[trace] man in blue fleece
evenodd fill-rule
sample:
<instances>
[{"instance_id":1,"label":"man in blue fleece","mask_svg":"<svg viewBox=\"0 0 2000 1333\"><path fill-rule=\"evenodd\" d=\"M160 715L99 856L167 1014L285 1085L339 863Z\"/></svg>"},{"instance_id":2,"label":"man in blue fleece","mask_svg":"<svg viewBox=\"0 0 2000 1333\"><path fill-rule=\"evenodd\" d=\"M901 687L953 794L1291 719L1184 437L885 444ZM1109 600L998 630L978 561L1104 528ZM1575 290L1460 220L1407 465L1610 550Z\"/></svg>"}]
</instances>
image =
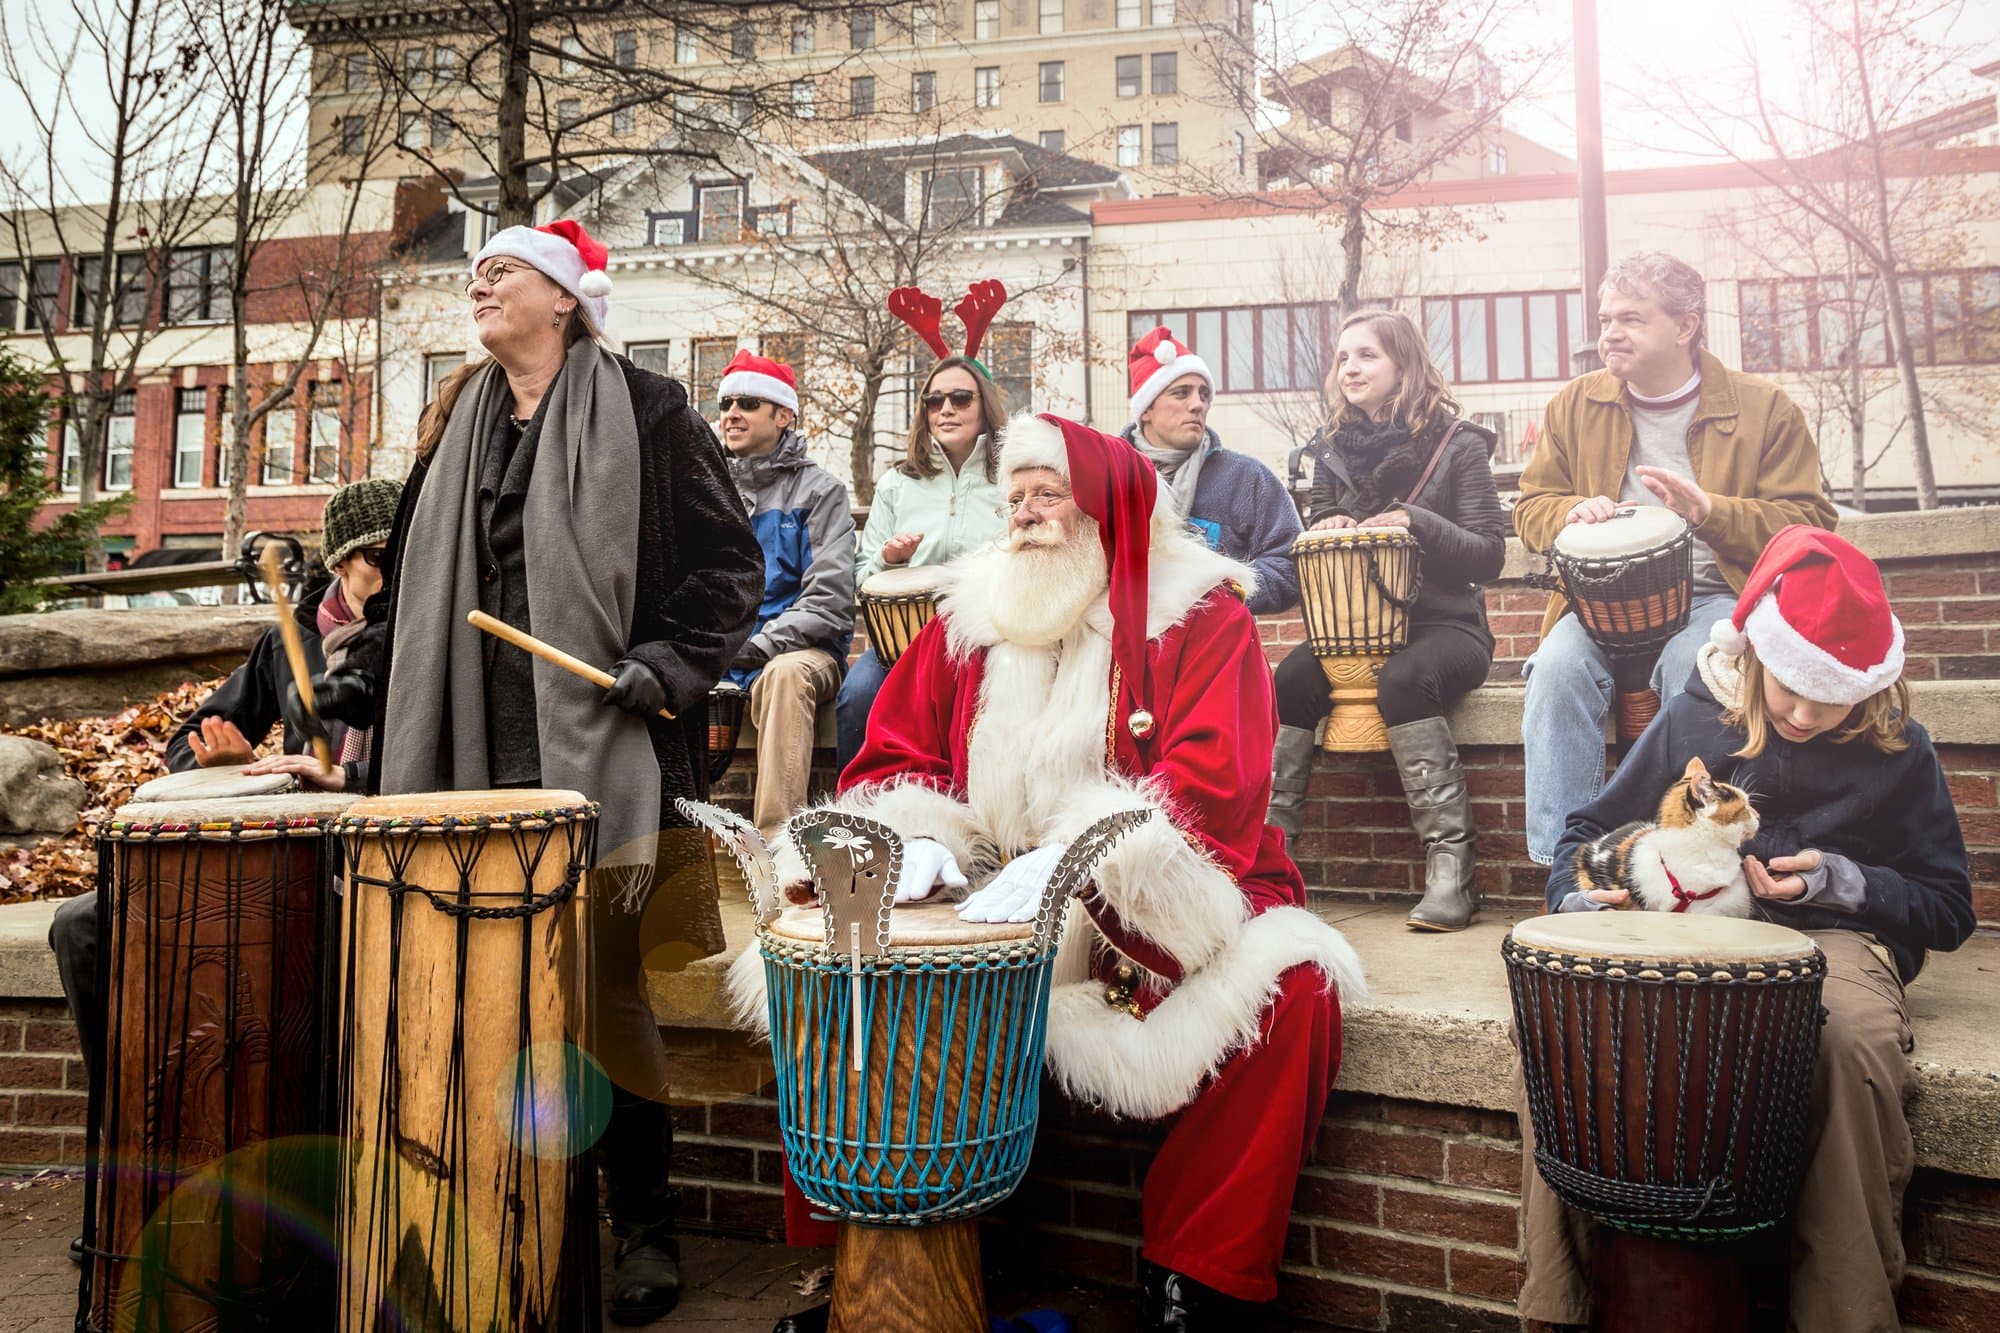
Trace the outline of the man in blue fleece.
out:
<instances>
[{"instance_id":1,"label":"man in blue fleece","mask_svg":"<svg viewBox=\"0 0 2000 1333\"><path fill-rule=\"evenodd\" d=\"M1297 602L1297 572L1289 548L1302 529L1296 506L1274 471L1249 456L1227 449L1206 422L1214 394L1214 378L1205 362L1163 325L1143 336L1129 354L1131 422L1122 435L1156 466L1164 496L1212 549L1252 566L1259 584L1247 604L1253 614L1274 614L1287 610Z\"/></svg>"},{"instance_id":2,"label":"man in blue fleece","mask_svg":"<svg viewBox=\"0 0 2000 1333\"><path fill-rule=\"evenodd\" d=\"M807 457L803 440L794 430L799 400L791 367L741 350L725 369L718 389L720 433L766 563L765 591L753 632L727 677L749 691L748 713L759 734L752 820L768 839L806 800L818 704L835 696L842 678L853 633L855 532L846 487Z\"/></svg>"}]
</instances>

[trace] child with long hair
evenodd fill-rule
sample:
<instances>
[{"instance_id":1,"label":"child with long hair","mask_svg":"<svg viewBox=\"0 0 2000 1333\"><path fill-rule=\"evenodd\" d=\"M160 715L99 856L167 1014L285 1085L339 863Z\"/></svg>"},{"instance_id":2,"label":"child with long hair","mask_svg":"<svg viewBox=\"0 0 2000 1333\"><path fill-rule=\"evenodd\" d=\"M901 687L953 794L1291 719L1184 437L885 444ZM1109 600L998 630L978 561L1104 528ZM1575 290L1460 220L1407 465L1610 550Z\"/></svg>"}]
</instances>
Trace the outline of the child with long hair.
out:
<instances>
[{"instance_id":1,"label":"child with long hair","mask_svg":"<svg viewBox=\"0 0 2000 1333\"><path fill-rule=\"evenodd\" d=\"M1915 1158L1903 1105L1915 1089L1904 987L1917 976L1928 950L1953 951L1974 929L1967 853L1943 772L1903 680L1903 635L1874 564L1851 544L1819 528L1796 524L1778 532L1750 574L1731 619L1718 623L1685 690L1662 709L1595 801L1570 816L1546 890L1551 910L1596 910L1623 905L1625 889L1578 889L1572 863L1578 849L1627 821L1651 819L1662 792L1698 757L1716 779L1748 791L1761 823L1742 860L1757 915L1811 935L1827 959L1810 1155L1793 1221L1790 1327L1827 1330L1896 1329L1895 1291L1904 1270L1899 1207ZM1585 1229L1534 1171L1532 1136L1523 1106L1524 1186L1522 1318L1561 1323L1586 1321L1588 1282L1579 1260Z\"/></svg>"}]
</instances>

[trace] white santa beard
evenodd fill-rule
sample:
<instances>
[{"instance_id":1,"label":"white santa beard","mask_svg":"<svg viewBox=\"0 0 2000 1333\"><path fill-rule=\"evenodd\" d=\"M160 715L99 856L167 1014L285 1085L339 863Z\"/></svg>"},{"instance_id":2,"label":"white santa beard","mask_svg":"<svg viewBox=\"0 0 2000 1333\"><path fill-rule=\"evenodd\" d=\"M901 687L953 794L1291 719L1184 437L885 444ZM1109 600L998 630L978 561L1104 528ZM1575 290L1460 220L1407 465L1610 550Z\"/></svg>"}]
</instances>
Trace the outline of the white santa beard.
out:
<instances>
[{"instance_id":1,"label":"white santa beard","mask_svg":"<svg viewBox=\"0 0 2000 1333\"><path fill-rule=\"evenodd\" d=\"M968 745L967 802L1003 855L1016 855L1043 844L1050 829L1068 814L1077 790L1101 788L1107 775L1105 733L1110 707L1111 644L1104 633L1081 624L1057 644L1041 648L1003 642L987 651L978 712Z\"/></svg>"},{"instance_id":2,"label":"white santa beard","mask_svg":"<svg viewBox=\"0 0 2000 1333\"><path fill-rule=\"evenodd\" d=\"M1072 632L1107 586L1108 577L1096 523L1080 515L1071 533L1054 524L1010 531L1002 554L1003 568L989 586L986 610L995 630L1005 642L1036 648L1054 645Z\"/></svg>"}]
</instances>

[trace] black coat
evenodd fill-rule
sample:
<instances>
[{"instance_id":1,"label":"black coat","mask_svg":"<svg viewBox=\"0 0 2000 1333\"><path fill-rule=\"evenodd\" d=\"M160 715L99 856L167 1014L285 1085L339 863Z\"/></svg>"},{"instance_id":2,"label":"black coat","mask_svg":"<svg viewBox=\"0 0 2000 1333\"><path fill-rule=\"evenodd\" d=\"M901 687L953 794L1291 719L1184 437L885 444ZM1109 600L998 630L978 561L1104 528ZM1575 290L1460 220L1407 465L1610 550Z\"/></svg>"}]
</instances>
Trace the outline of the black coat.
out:
<instances>
[{"instance_id":1,"label":"black coat","mask_svg":"<svg viewBox=\"0 0 2000 1333\"><path fill-rule=\"evenodd\" d=\"M649 717L648 726L661 774L662 828L687 826L671 807L674 798L706 795L706 697L750 634L765 580L764 559L725 464L722 448L678 382L618 358L631 397L641 450L639 529L629 558L636 562L634 621L627 656L648 665L662 680L675 721ZM375 772L381 772L386 751L397 743L421 743L421 738L391 737L385 725L390 673L397 636L429 627L398 627L395 610L405 575L401 555L430 464L421 458L407 479L384 559L385 590L369 602L369 617L387 625L379 664L374 748Z\"/></svg>"},{"instance_id":2,"label":"black coat","mask_svg":"<svg viewBox=\"0 0 2000 1333\"><path fill-rule=\"evenodd\" d=\"M235 724L253 747L261 743L273 725L281 725L283 693L293 678L279 628L274 625L263 632L246 659L170 737L166 751L167 768L174 773L199 768L189 737L198 734L204 718L217 717ZM330 581L310 590L294 610L310 672L318 673L325 669L317 618L320 602L338 585ZM367 760L345 765L348 791L365 791L372 768ZM305 753L310 745L306 737L284 730L282 749L287 754Z\"/></svg>"},{"instance_id":3,"label":"black coat","mask_svg":"<svg viewBox=\"0 0 2000 1333\"><path fill-rule=\"evenodd\" d=\"M1576 888L1572 862L1577 848L1626 822L1655 819L1662 793L1684 774L1689 758L1700 757L1716 779L1748 790L1761 821L1759 834L1742 850L1766 862L1810 848L1846 857L1857 865L1866 882L1866 905L1859 914L1753 899L1759 916L1797 930L1851 929L1870 933L1891 951L1905 983L1917 975L1928 949L1954 950L1974 929L1967 853L1947 784L1926 729L1914 722L1907 723L1908 748L1887 755L1860 739L1841 744L1824 735L1796 745L1773 733L1759 757L1738 758L1745 733L1722 725L1722 708L1697 670L1685 690L1660 710L1595 801L1572 814L1556 850L1546 893L1552 911Z\"/></svg>"},{"instance_id":4,"label":"black coat","mask_svg":"<svg viewBox=\"0 0 2000 1333\"><path fill-rule=\"evenodd\" d=\"M1361 520L1397 507L1410 514L1410 530L1421 550L1422 586L1411 615L1413 624L1452 622L1465 625L1490 640L1481 587L1501 574L1510 524L1499 502L1490 460L1496 436L1482 427L1463 421L1415 504L1406 498L1454 420L1440 413L1422 430L1389 450L1367 474L1355 475L1337 445L1339 438L1316 435L1306 448L1317 462L1307 518L1309 524L1337 514Z\"/></svg>"}]
</instances>

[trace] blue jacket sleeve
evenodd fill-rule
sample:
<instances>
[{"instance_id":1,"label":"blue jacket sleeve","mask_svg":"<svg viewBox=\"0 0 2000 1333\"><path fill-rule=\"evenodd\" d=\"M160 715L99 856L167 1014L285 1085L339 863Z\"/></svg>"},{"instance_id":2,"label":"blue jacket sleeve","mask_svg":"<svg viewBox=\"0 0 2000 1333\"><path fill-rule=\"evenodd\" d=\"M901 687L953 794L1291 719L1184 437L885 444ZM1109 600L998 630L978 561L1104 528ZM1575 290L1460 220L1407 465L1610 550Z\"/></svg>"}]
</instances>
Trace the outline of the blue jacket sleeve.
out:
<instances>
[{"instance_id":1,"label":"blue jacket sleeve","mask_svg":"<svg viewBox=\"0 0 2000 1333\"><path fill-rule=\"evenodd\" d=\"M1251 544L1244 558L1258 576L1257 593L1248 599L1248 610L1257 615L1276 614L1290 609L1298 600L1298 575L1290 549L1302 526L1295 504L1279 478L1262 464L1254 464L1249 474L1257 478L1249 489L1249 501L1255 506L1250 526Z\"/></svg>"},{"instance_id":2,"label":"blue jacket sleeve","mask_svg":"<svg viewBox=\"0 0 2000 1333\"><path fill-rule=\"evenodd\" d=\"M855 609L855 532L846 489L828 473L817 473L807 518L811 545L811 562L804 574L798 598L751 636L743 654L760 663L790 651L838 642L843 655L853 632Z\"/></svg>"}]
</instances>

